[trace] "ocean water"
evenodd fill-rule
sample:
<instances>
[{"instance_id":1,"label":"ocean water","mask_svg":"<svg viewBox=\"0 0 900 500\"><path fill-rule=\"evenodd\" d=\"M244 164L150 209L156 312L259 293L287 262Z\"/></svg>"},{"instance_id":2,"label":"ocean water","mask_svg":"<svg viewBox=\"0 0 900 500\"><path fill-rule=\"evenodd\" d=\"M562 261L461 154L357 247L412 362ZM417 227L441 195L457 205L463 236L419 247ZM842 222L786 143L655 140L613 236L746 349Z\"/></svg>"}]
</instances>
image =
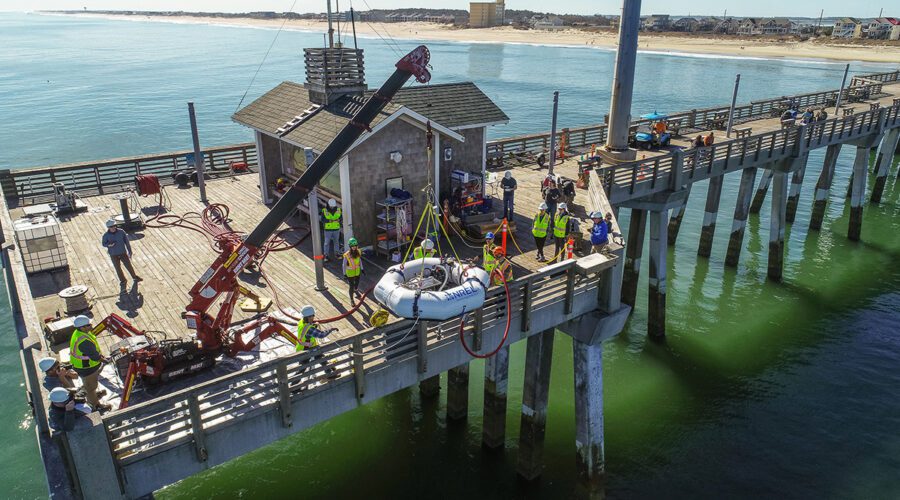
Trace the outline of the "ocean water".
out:
<instances>
[{"instance_id":1,"label":"ocean water","mask_svg":"<svg viewBox=\"0 0 900 500\"><path fill-rule=\"evenodd\" d=\"M646 340L646 271L635 313L623 334L606 345L604 375L609 498L699 497L894 498L900 491L900 399L900 268L900 190L894 166L882 205L865 209L862 243L849 243L843 196L853 155L848 147L841 156L823 231L807 234L813 186L822 164L822 150L812 153L795 225L788 229L784 284L767 283L768 202L749 222L740 268L724 270L723 261L739 175L727 177L712 259L696 257L705 193L704 184L695 186L677 245L669 251L668 340L661 344ZM229 120L246 90L245 104L283 80L303 81L302 47L321 44L322 34L284 30L250 87L251 80L275 34L275 30L0 13L0 169L152 153L191 147L185 101L196 101L202 144L219 145L250 140L250 133ZM158 492L159 498L272 497L340 498L364 490L372 496L477 496L561 498L582 494L574 473L574 427L571 341L556 335L543 478L537 483L520 483L514 475L522 387L524 344L512 347L507 446L501 454L480 450L482 363L472 362L469 420L460 424L445 421L445 399L423 402L415 389L400 392ZM601 49L510 44L429 42L435 83L474 80L512 119L491 131L493 138L548 130L552 91L560 90L560 126L598 123L606 112L614 53ZM731 58L641 53L638 59L634 113L676 111L728 102L735 73L742 73L740 101L839 87L844 63ZM2 497L45 498L46 486L23 393L21 371L8 304L0 302L0 395L0 421L8 434L0 451ZM398 39L399 50L377 38L362 39L370 85L379 85L399 56L417 43ZM853 63L852 73L886 71L890 66Z\"/></svg>"}]
</instances>

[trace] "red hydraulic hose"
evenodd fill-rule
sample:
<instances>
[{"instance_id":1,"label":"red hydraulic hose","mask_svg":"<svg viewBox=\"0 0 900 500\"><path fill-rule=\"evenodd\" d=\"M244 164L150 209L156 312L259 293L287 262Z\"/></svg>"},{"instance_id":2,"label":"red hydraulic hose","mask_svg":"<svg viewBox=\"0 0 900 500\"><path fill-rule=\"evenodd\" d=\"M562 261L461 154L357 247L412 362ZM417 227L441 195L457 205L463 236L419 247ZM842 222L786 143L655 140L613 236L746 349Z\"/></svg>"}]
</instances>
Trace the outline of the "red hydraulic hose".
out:
<instances>
[{"instance_id":1,"label":"red hydraulic hose","mask_svg":"<svg viewBox=\"0 0 900 500\"><path fill-rule=\"evenodd\" d=\"M507 306L506 314L507 318L505 330L499 345L492 351L486 354L481 355L473 352L466 343L464 335L465 314L461 317L459 336L461 344L465 351L474 358L483 359L489 358L495 355L505 344L508 337L511 321L511 299L507 282L503 274L494 269L491 274L497 273L503 283L505 289Z\"/></svg>"}]
</instances>

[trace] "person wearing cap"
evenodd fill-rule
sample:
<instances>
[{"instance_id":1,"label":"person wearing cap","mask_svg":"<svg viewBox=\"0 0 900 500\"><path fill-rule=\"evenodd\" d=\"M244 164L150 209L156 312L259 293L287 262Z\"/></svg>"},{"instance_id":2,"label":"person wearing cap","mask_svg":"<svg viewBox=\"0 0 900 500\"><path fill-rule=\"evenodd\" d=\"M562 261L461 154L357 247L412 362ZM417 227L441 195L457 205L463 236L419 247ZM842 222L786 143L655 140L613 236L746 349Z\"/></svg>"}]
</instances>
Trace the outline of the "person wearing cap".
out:
<instances>
[{"instance_id":1,"label":"person wearing cap","mask_svg":"<svg viewBox=\"0 0 900 500\"><path fill-rule=\"evenodd\" d=\"M302 319L298 320L297 331L297 337L296 352L303 352L317 348L319 344L318 340L327 337L328 332L322 331L319 324L315 321L315 309L312 305L308 304L301 307L301 313ZM312 359L321 360L320 365L327 367L326 373L330 375L335 372L324 359L321 354L307 360L304 364L303 372L305 370L305 366L311 363Z\"/></svg>"},{"instance_id":2,"label":"person wearing cap","mask_svg":"<svg viewBox=\"0 0 900 500\"><path fill-rule=\"evenodd\" d=\"M566 243L566 238L570 232L569 229L570 217L567 211L567 207L566 203L559 203L558 210L553 220L553 233L555 240L555 254L553 255L559 256ZM565 259L560 259L561 261Z\"/></svg>"},{"instance_id":3,"label":"person wearing cap","mask_svg":"<svg viewBox=\"0 0 900 500\"><path fill-rule=\"evenodd\" d=\"M543 195L544 201L548 207L547 210L550 216L551 220L554 220L558 202L560 201L562 194L557 185L556 178L552 175L547 178L547 184L543 191Z\"/></svg>"},{"instance_id":4,"label":"person wearing cap","mask_svg":"<svg viewBox=\"0 0 900 500\"><path fill-rule=\"evenodd\" d=\"M62 387L68 389L75 389L74 379L78 378L78 374L68 366L63 366L55 357L43 357L38 363L39 368L45 375L49 381L56 381Z\"/></svg>"},{"instance_id":5,"label":"person wearing cap","mask_svg":"<svg viewBox=\"0 0 900 500\"><path fill-rule=\"evenodd\" d=\"M122 269L123 264L135 282L141 282L142 278L136 274L132 265L131 260L132 251L129 240L125 231L118 229L114 220L111 219L106 221L106 225L107 231L103 234L102 241L102 246L106 248L116 271L119 281L120 287L124 288L128 284Z\"/></svg>"},{"instance_id":6,"label":"person wearing cap","mask_svg":"<svg viewBox=\"0 0 900 500\"><path fill-rule=\"evenodd\" d=\"M71 431L74 427L75 417L77 416L75 411L76 405L74 394L64 387L56 387L51 390L48 397L50 404L48 409L49 425L52 429L59 431Z\"/></svg>"},{"instance_id":7,"label":"person wearing cap","mask_svg":"<svg viewBox=\"0 0 900 500\"><path fill-rule=\"evenodd\" d=\"M605 251L608 241L609 227L607 222L603 217L600 211L591 213L591 218L593 222L590 234L591 244L592 246L591 253L602 253Z\"/></svg>"},{"instance_id":8,"label":"person wearing cap","mask_svg":"<svg viewBox=\"0 0 900 500\"><path fill-rule=\"evenodd\" d=\"M503 191L503 218L509 220L513 220L514 210L513 211L514 198L514 194L517 187L517 182L512 176L511 171L506 171L503 178L500 182L501 187Z\"/></svg>"},{"instance_id":9,"label":"person wearing cap","mask_svg":"<svg viewBox=\"0 0 900 500\"><path fill-rule=\"evenodd\" d=\"M417 260L425 258L430 258L435 256L436 252L434 248L434 242L429 238L424 238L421 244L413 249L413 260Z\"/></svg>"},{"instance_id":10,"label":"person wearing cap","mask_svg":"<svg viewBox=\"0 0 900 500\"><path fill-rule=\"evenodd\" d=\"M350 238L348 242L349 247L348 251L343 254L342 263L342 271L349 284L349 296L352 303L355 297L361 295L358 288L359 287L360 275L365 273L361 258L361 254L358 248L358 242L356 238Z\"/></svg>"},{"instance_id":11,"label":"person wearing cap","mask_svg":"<svg viewBox=\"0 0 900 500\"><path fill-rule=\"evenodd\" d=\"M483 246L482 263L482 267L490 274L496 266L496 260L494 255L494 251L496 247L494 244L494 232L488 232L485 236L485 242Z\"/></svg>"},{"instance_id":12,"label":"person wearing cap","mask_svg":"<svg viewBox=\"0 0 900 500\"><path fill-rule=\"evenodd\" d=\"M326 207L321 210L324 235L323 253L327 262L330 256L339 254L339 241L342 222L342 212L334 199L329 199Z\"/></svg>"},{"instance_id":13,"label":"person wearing cap","mask_svg":"<svg viewBox=\"0 0 900 500\"><path fill-rule=\"evenodd\" d=\"M101 403L97 390L100 371L104 362L109 362L109 359L102 355L96 337L92 331L90 319L80 314L74 320L75 329L70 340L70 357L73 368L81 379L83 384L87 403L95 410L111 410L111 405Z\"/></svg>"},{"instance_id":14,"label":"person wearing cap","mask_svg":"<svg viewBox=\"0 0 900 500\"><path fill-rule=\"evenodd\" d=\"M511 262L506 257L501 247L495 247L493 253L496 263L497 273L491 273L491 281L493 285L502 285L504 280L508 282L513 280ZM503 279L500 278L502 274Z\"/></svg>"},{"instance_id":15,"label":"person wearing cap","mask_svg":"<svg viewBox=\"0 0 900 500\"><path fill-rule=\"evenodd\" d=\"M543 202L539 206L539 211L535 216L533 222L532 232L537 249L537 254L536 259L541 262L546 261L543 251L550 222L550 216L547 212L547 204Z\"/></svg>"}]
</instances>

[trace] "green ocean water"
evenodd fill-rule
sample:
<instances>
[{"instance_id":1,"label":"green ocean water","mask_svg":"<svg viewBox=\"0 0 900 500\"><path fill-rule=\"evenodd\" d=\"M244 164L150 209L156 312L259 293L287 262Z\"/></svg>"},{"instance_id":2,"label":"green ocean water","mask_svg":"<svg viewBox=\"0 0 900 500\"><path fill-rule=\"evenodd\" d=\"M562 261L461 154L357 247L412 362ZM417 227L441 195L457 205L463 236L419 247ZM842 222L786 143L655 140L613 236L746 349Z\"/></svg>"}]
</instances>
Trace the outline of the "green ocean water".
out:
<instances>
[{"instance_id":1,"label":"green ocean water","mask_svg":"<svg viewBox=\"0 0 900 500\"><path fill-rule=\"evenodd\" d=\"M726 271L723 262L739 175L727 176L712 259L696 257L706 183L694 187L678 242L669 252L667 341L659 344L646 339L646 269L643 273L636 310L624 333L606 345L604 357L607 493L612 498L778 497L783 498L896 498L900 489L900 269L900 196L896 160L882 205L865 207L862 243L848 242L844 198L854 151L847 146L841 155L823 231L807 234L813 187L824 153L812 152L796 221L788 230L784 284L765 281L769 204L749 221L740 268ZM274 32L220 27L11 15L0 15L0 98L5 125L0 128L0 168L157 152L189 146L184 100L196 99L205 144L245 141L250 135L228 120ZM469 418L463 423L446 422L444 392L438 401L422 401L414 388L373 403L158 492L158 498L267 497L277 498L410 497L488 497L567 498L583 494L575 478L572 354L569 338L556 334L543 477L536 483L519 482L515 474L525 344L512 346L506 450L493 454L480 449L483 363L472 361ZM612 53L582 48L517 45L432 43L436 81L473 79L511 116L511 125L493 130L495 137L544 130L550 92L561 89L561 121L572 125L599 121L607 102ZM742 101L771 96L776 76L780 94L837 87L843 66L821 62L775 61L641 54L638 63L639 82L657 74L667 85L636 89L635 112L689 109L727 101L734 72L742 72ZM7 498L45 498L46 487L23 391L16 340L0 334L0 420L9 434L1 451L0 483ZM247 99L251 99L285 78L300 79L299 47L315 44L321 35L284 32ZM394 54L374 40L365 40L370 82L381 81ZM13 332L8 303L0 304L2 331ZM588 65L598 71L593 78L571 78L573 72ZM885 71L885 66L854 64L853 72ZM536 72L532 61L551 60L559 62ZM21 131L42 129L41 137ZM619 222L627 228L627 209Z\"/></svg>"}]
</instances>

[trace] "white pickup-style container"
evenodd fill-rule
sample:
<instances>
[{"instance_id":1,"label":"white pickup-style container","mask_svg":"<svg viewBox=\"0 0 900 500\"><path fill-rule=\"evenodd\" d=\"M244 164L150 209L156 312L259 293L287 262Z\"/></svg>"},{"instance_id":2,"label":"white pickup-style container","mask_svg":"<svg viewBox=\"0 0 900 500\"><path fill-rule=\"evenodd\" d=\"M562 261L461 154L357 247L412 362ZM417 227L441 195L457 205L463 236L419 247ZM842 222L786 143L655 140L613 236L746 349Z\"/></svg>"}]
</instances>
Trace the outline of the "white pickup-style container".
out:
<instances>
[{"instance_id":1,"label":"white pickup-style container","mask_svg":"<svg viewBox=\"0 0 900 500\"><path fill-rule=\"evenodd\" d=\"M68 265L62 238L59 221L51 214L19 219L14 222L14 228L16 241L21 253L27 273L33 273L66 267Z\"/></svg>"}]
</instances>

